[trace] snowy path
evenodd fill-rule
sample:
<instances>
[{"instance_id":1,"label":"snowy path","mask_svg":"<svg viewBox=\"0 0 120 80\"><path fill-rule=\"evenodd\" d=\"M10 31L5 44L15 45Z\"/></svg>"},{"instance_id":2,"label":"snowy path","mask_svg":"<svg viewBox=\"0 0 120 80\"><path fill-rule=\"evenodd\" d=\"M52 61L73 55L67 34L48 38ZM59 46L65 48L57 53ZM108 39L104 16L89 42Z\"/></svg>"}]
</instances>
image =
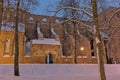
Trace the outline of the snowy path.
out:
<instances>
[{"instance_id":1,"label":"snowy path","mask_svg":"<svg viewBox=\"0 0 120 80\"><path fill-rule=\"evenodd\" d=\"M13 65L9 65L8 63L8 65L0 64L0 80L99 80L98 70L97 65L93 64L94 65L90 64L80 64L82 65L78 64L49 64L51 65L47 64L21 64L20 67L20 76L18 77L14 77L13 72ZM120 80L120 65L105 65L107 80Z\"/></svg>"}]
</instances>

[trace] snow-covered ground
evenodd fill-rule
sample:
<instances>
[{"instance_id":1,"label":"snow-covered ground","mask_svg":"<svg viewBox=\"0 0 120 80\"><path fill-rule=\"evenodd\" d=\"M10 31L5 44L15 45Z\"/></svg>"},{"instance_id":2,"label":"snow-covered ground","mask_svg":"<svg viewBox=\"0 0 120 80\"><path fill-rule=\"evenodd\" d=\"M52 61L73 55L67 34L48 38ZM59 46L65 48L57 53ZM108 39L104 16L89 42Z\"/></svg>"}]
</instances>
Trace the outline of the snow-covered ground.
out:
<instances>
[{"instance_id":1,"label":"snow-covered ground","mask_svg":"<svg viewBox=\"0 0 120 80\"><path fill-rule=\"evenodd\" d=\"M21 64L20 67L20 75L19 77L15 77L13 74L13 65L11 64L0 64L0 80L99 80L98 67L98 65L92 64ZM114 64L115 65L111 64L113 65L105 65L106 74L107 78L107 80L120 80L120 65Z\"/></svg>"}]
</instances>

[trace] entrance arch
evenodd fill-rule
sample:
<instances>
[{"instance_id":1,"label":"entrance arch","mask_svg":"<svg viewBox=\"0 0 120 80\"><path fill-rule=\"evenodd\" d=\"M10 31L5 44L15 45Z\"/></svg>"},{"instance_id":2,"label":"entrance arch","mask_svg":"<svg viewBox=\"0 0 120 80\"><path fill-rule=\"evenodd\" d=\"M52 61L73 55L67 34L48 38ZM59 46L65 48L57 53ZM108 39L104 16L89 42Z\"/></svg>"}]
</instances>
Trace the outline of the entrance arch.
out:
<instances>
[{"instance_id":1,"label":"entrance arch","mask_svg":"<svg viewBox=\"0 0 120 80\"><path fill-rule=\"evenodd\" d=\"M49 53L46 57L46 64L53 64L53 57L51 53Z\"/></svg>"}]
</instances>

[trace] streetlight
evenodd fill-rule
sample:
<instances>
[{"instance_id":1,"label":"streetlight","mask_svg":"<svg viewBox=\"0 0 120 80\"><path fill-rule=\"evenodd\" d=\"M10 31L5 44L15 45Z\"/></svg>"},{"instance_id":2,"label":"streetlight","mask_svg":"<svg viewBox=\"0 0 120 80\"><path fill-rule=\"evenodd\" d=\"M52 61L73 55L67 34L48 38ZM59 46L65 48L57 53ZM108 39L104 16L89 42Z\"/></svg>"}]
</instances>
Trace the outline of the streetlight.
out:
<instances>
[{"instance_id":1,"label":"streetlight","mask_svg":"<svg viewBox=\"0 0 120 80\"><path fill-rule=\"evenodd\" d=\"M84 51L84 47L80 47L80 50L83 51Z\"/></svg>"},{"instance_id":2,"label":"streetlight","mask_svg":"<svg viewBox=\"0 0 120 80\"><path fill-rule=\"evenodd\" d=\"M80 47L80 51L83 52L84 51L84 47ZM84 64L83 57L83 53L81 54L82 56L82 61Z\"/></svg>"}]
</instances>

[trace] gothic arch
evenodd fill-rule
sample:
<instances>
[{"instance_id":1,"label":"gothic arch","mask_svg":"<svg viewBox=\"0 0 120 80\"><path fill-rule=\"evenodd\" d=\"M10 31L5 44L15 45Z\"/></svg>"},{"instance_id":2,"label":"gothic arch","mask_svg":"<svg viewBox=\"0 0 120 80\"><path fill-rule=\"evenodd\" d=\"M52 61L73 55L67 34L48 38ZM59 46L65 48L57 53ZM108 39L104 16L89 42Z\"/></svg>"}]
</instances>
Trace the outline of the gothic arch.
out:
<instances>
[{"instance_id":1,"label":"gothic arch","mask_svg":"<svg viewBox=\"0 0 120 80\"><path fill-rule=\"evenodd\" d=\"M54 63L54 59L52 58L54 58L52 53L48 53L46 56L45 60L46 64L53 64Z\"/></svg>"}]
</instances>

